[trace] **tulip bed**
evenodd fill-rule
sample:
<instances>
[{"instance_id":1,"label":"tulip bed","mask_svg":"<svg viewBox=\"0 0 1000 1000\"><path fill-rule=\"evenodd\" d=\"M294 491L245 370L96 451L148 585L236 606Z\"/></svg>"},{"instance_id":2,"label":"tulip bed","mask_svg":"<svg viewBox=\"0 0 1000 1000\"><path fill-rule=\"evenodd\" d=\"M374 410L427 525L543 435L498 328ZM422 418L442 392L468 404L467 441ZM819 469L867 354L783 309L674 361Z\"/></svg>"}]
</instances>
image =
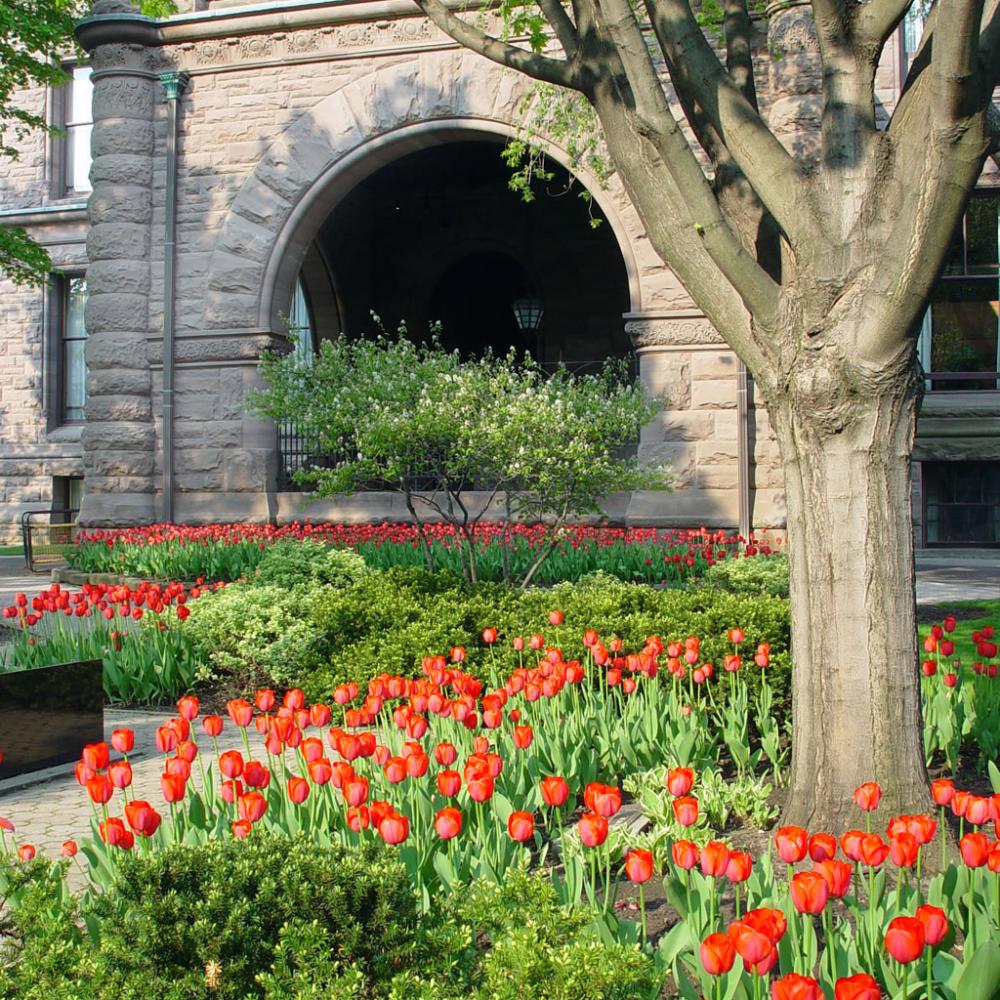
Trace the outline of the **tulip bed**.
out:
<instances>
[{"instance_id":1,"label":"tulip bed","mask_svg":"<svg viewBox=\"0 0 1000 1000\"><path fill-rule=\"evenodd\" d=\"M498 629L483 628L479 652L488 664L486 681L465 671L469 649L425 657L417 679L387 674L334 688L331 701L308 704L301 689L229 701L226 716L205 714L194 695L180 698L177 716L157 732L163 804L136 800L131 791L133 734L117 730L108 745L85 746L75 773L94 811L92 833L63 847L98 889L116 886L134 854L151 860L186 846L287 834L324 848L395 850L427 919L457 886L504 883L511 871L544 871L565 912L583 912L595 942L641 956L646 969L622 996L659 996L665 989L685 997L865 1000L922 996L958 1000L990 1000L1000 988L1000 848L996 842L999 795L975 795L943 779L934 783L939 816L883 816L875 783L857 788L858 827L846 832L780 828L758 857L729 845L708 804L710 789L748 787L763 778L780 782L786 751L773 710L768 643L746 645L745 632L733 625L718 670L702 656L712 637L662 641L654 636L632 649L589 628L582 636L583 657L571 658L540 633L507 639L520 661L512 671L498 669ZM982 727L995 723L997 649L990 628L977 629L975 666L924 672L932 743L947 756L935 707L943 691L959 726L982 745ZM679 918L654 939L647 934L646 892L655 885ZM652 826L637 833L615 820L623 810L622 786L632 787ZM955 621L947 620L928 635L928 656L947 658ZM35 852L0 821L4 848L26 865ZM630 882L638 895L638 920L626 919L616 896ZM959 822L959 861L947 863L948 814ZM219 751L217 739L228 726L239 731L242 750ZM978 759L1000 794L1000 773L986 754ZM546 632L566 635L562 611L552 611ZM354 995L380 995L370 983Z\"/></svg>"},{"instance_id":2,"label":"tulip bed","mask_svg":"<svg viewBox=\"0 0 1000 1000\"><path fill-rule=\"evenodd\" d=\"M164 524L137 528L80 532L66 557L73 568L90 573L110 573L161 580L232 580L252 575L268 546L280 541L315 541L356 550L374 570L398 566L424 566L425 559L419 530L413 524L393 523L355 525L296 522L288 525L230 524L195 526ZM553 550L534 577L538 585L576 579L599 570L625 580L673 584L701 575L708 567L728 558L772 555L769 543L716 531L595 527L577 524L560 529ZM479 580L504 580L504 558L510 560L510 576L520 579L550 541L550 533L544 525L481 523L475 527ZM460 573L459 542L451 525L433 522L424 526L438 569Z\"/></svg>"}]
</instances>

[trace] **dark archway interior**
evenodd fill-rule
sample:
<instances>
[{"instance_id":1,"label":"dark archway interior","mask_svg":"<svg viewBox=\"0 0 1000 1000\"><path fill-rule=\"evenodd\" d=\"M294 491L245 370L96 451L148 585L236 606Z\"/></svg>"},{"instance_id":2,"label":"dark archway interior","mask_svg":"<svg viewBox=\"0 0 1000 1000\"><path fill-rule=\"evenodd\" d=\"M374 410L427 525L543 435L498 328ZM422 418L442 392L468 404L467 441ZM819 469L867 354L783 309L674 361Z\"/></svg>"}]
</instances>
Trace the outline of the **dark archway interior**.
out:
<instances>
[{"instance_id":1,"label":"dark archway interior","mask_svg":"<svg viewBox=\"0 0 1000 1000\"><path fill-rule=\"evenodd\" d=\"M550 163L556 174L530 205L508 187L510 171L501 158L502 142L484 135L481 139L440 144L404 155L373 173L340 202L323 225L307 262L314 271L321 260L330 281L310 282L308 267L303 270L320 339L339 332L323 316L335 317L348 336L363 336L377 329L369 313L375 312L389 331L405 320L412 337L425 337L430 323L441 321L443 344L470 356L489 348L504 354L510 347L529 351L543 362L565 361L570 366L631 353L622 316L630 307L627 273L617 242L606 220L593 229L590 217L601 218L598 207L579 198L580 182L570 185L568 172ZM545 313L537 333L525 335L518 328L510 304L526 295L541 299ZM322 298L335 289L336 309L325 309Z\"/></svg>"}]
</instances>

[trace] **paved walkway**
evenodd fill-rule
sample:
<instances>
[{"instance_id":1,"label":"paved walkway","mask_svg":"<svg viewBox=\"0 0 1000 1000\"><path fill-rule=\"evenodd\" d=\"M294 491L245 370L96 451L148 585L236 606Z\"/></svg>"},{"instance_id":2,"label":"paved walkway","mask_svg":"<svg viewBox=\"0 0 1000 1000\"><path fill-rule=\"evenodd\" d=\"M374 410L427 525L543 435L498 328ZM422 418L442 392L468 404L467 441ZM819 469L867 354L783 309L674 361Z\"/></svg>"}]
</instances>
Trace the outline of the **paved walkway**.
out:
<instances>
[{"instance_id":1,"label":"paved walkway","mask_svg":"<svg viewBox=\"0 0 1000 1000\"><path fill-rule=\"evenodd\" d=\"M77 785L69 765L0 782L0 815L15 823L19 842L29 842L52 857L58 857L64 840L84 837L89 833L92 811L85 790ZM917 592L920 603L945 604L953 600L1000 599L1000 552L996 558L954 558L949 556L919 555ZM163 766L155 747L155 730L171 715L157 712L105 710L106 738L114 728L133 728L136 733L136 747L132 756L135 794L159 807L162 803L159 779ZM31 594L47 586L46 577L26 574L19 560L0 556L0 606L10 603L18 589ZM219 747L224 750L241 746L239 733L228 720ZM196 720L193 738L211 752L210 742ZM81 885L80 873L72 868L74 885ZM200 788L200 775L196 767L191 780ZM251 745L257 750L259 739L252 732ZM114 811L120 815L120 805Z\"/></svg>"}]
</instances>

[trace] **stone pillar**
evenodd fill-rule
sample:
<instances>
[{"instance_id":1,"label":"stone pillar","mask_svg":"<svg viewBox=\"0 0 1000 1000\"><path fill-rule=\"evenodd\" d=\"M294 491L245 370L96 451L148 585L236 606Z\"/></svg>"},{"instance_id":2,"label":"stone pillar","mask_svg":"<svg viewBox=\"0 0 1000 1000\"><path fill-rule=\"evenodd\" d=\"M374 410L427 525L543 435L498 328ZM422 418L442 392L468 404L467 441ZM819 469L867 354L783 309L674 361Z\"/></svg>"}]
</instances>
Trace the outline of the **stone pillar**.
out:
<instances>
[{"instance_id":1,"label":"stone pillar","mask_svg":"<svg viewBox=\"0 0 1000 1000\"><path fill-rule=\"evenodd\" d=\"M800 163L807 165L815 163L821 153L822 85L822 66L811 6L808 0L781 0L766 7L769 60L769 104L767 115L768 122L775 135Z\"/></svg>"},{"instance_id":2,"label":"stone pillar","mask_svg":"<svg viewBox=\"0 0 1000 1000\"><path fill-rule=\"evenodd\" d=\"M81 524L106 526L145 523L154 520L154 434L151 409L151 379L147 353L152 223L153 108L157 84L150 45L155 44L153 22L141 17L125 0L98 0L92 9L95 16L81 23L77 34L90 55L94 86L91 181L94 188L89 200L87 343L88 387L87 422L82 434L85 493L79 518Z\"/></svg>"},{"instance_id":3,"label":"stone pillar","mask_svg":"<svg viewBox=\"0 0 1000 1000\"><path fill-rule=\"evenodd\" d=\"M667 397L666 409L642 432L638 457L646 464L666 464L672 469L674 492L634 492L627 515L628 523L684 527L699 526L733 528L738 524L737 403L737 360L710 322L695 309L631 317L625 326L638 355L640 379L651 392Z\"/></svg>"}]
</instances>

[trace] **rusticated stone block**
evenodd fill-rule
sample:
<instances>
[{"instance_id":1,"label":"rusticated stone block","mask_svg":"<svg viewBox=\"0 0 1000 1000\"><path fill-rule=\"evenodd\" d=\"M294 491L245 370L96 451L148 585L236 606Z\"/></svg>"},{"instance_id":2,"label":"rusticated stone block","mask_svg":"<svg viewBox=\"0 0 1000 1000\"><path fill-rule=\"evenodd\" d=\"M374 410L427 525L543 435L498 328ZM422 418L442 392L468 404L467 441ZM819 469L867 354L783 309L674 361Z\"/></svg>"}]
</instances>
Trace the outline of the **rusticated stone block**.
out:
<instances>
[{"instance_id":1,"label":"rusticated stone block","mask_svg":"<svg viewBox=\"0 0 1000 1000\"><path fill-rule=\"evenodd\" d=\"M143 296L148 295L150 288L150 271L148 262L120 259L95 260L88 268L87 273L88 287L91 293L112 292L121 292Z\"/></svg>"},{"instance_id":2,"label":"rusticated stone block","mask_svg":"<svg viewBox=\"0 0 1000 1000\"><path fill-rule=\"evenodd\" d=\"M145 296L120 292L103 292L89 295L85 311L86 329L98 337L112 333L135 331L144 331L147 325L148 301Z\"/></svg>"},{"instance_id":3,"label":"rusticated stone block","mask_svg":"<svg viewBox=\"0 0 1000 1000\"><path fill-rule=\"evenodd\" d=\"M124 452L118 453L98 452L90 457L90 469L98 475L107 477L140 476L152 476L154 469L154 458L152 453L146 452Z\"/></svg>"},{"instance_id":4,"label":"rusticated stone block","mask_svg":"<svg viewBox=\"0 0 1000 1000\"><path fill-rule=\"evenodd\" d=\"M154 131L152 123L137 118L120 118L95 123L92 136L92 152L95 157L118 154L151 154L153 149ZM98 106L95 101L95 113Z\"/></svg>"},{"instance_id":5,"label":"rusticated stone block","mask_svg":"<svg viewBox=\"0 0 1000 1000\"><path fill-rule=\"evenodd\" d=\"M642 444L653 444L665 440L698 440L711 436L713 429L713 414L709 412L699 412L666 410L659 413L650 426L643 429Z\"/></svg>"},{"instance_id":6,"label":"rusticated stone block","mask_svg":"<svg viewBox=\"0 0 1000 1000\"><path fill-rule=\"evenodd\" d=\"M87 241L88 256L91 261L106 259L143 259L148 255L150 235L149 226L122 222L96 224L89 229Z\"/></svg>"},{"instance_id":7,"label":"rusticated stone block","mask_svg":"<svg viewBox=\"0 0 1000 1000\"><path fill-rule=\"evenodd\" d=\"M106 182L96 182L89 201L89 210L91 222L95 224L120 222L135 223L148 223L152 217L152 206L149 188L132 185L117 184Z\"/></svg>"},{"instance_id":8,"label":"rusticated stone block","mask_svg":"<svg viewBox=\"0 0 1000 1000\"><path fill-rule=\"evenodd\" d=\"M103 389L98 394L103 395L111 394L104 390L103 369L118 370L124 360L131 364L138 364L144 361L145 338L136 333L110 332L92 332L85 346L85 354L87 365L93 375L101 371L101 380L96 384Z\"/></svg>"},{"instance_id":9,"label":"rusticated stone block","mask_svg":"<svg viewBox=\"0 0 1000 1000\"><path fill-rule=\"evenodd\" d=\"M146 155L126 154L107 154L92 159L91 176L95 184L102 182L121 184L138 185L148 187L152 185L152 158Z\"/></svg>"},{"instance_id":10,"label":"rusticated stone block","mask_svg":"<svg viewBox=\"0 0 1000 1000\"><path fill-rule=\"evenodd\" d=\"M730 352L694 351L691 355L691 375L694 380L721 379L736 378L738 363L736 356Z\"/></svg>"},{"instance_id":11,"label":"rusticated stone block","mask_svg":"<svg viewBox=\"0 0 1000 1000\"><path fill-rule=\"evenodd\" d=\"M263 267L257 262L228 253L218 252L213 259L212 276L209 283L211 289L225 293L253 293L260 289L263 278Z\"/></svg>"},{"instance_id":12,"label":"rusticated stone block","mask_svg":"<svg viewBox=\"0 0 1000 1000\"><path fill-rule=\"evenodd\" d=\"M735 382L731 380L712 379L708 380L697 381L692 384L692 407L696 409L728 409L736 407L736 393Z\"/></svg>"},{"instance_id":13,"label":"rusticated stone block","mask_svg":"<svg viewBox=\"0 0 1000 1000\"><path fill-rule=\"evenodd\" d=\"M103 119L126 118L148 121L152 115L154 81L142 77L121 75L112 77L99 77L94 83L94 121L103 123Z\"/></svg>"},{"instance_id":14,"label":"rusticated stone block","mask_svg":"<svg viewBox=\"0 0 1000 1000\"><path fill-rule=\"evenodd\" d=\"M102 395L89 399L86 406L86 414L88 421L127 421L138 422L149 421L151 417L150 401L148 396L140 396L128 395L124 396Z\"/></svg>"},{"instance_id":15,"label":"rusticated stone block","mask_svg":"<svg viewBox=\"0 0 1000 1000\"><path fill-rule=\"evenodd\" d=\"M150 374L148 369L136 369L124 368L119 365L111 365L106 367L89 372L87 382L88 396L92 398L103 395L148 395L150 388Z\"/></svg>"},{"instance_id":16,"label":"rusticated stone block","mask_svg":"<svg viewBox=\"0 0 1000 1000\"><path fill-rule=\"evenodd\" d=\"M133 422L96 422L86 424L81 439L86 452L124 450L122 451L147 451L154 447L153 425Z\"/></svg>"}]
</instances>

